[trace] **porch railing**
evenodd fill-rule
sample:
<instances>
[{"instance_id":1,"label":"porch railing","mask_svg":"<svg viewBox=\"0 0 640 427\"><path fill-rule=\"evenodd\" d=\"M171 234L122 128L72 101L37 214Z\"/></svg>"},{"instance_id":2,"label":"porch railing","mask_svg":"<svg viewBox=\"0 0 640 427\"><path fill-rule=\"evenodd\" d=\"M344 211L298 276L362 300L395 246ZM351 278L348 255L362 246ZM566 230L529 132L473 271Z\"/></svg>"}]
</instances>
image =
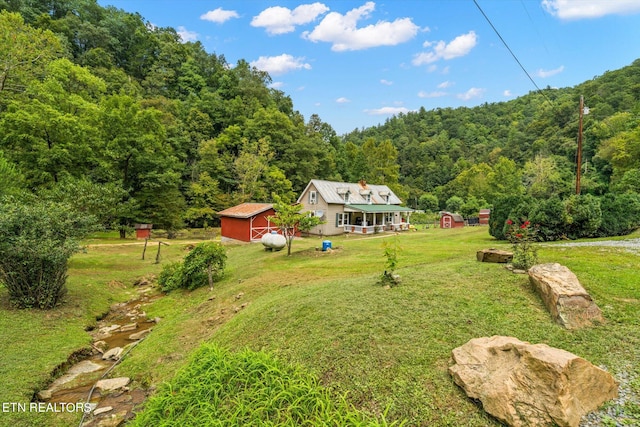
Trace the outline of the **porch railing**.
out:
<instances>
[{"instance_id":1,"label":"porch railing","mask_svg":"<svg viewBox=\"0 0 640 427\"><path fill-rule=\"evenodd\" d=\"M374 225L370 224L366 225L358 225L344 224L344 231L348 233L363 234L373 234L378 232L391 231L400 231L409 229L409 223L404 222L400 223L388 223L384 225Z\"/></svg>"}]
</instances>

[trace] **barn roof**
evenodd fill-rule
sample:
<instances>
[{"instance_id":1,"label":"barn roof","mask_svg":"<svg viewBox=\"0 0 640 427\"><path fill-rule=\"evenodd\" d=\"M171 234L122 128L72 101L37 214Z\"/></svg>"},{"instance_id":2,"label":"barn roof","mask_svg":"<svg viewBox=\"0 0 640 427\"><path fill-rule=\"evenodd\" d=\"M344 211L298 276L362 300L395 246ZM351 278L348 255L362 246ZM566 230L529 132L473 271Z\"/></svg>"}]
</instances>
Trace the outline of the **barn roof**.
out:
<instances>
[{"instance_id":1,"label":"barn roof","mask_svg":"<svg viewBox=\"0 0 640 427\"><path fill-rule=\"evenodd\" d=\"M455 222L464 222L464 218L459 214L448 212L443 212L441 216L451 216Z\"/></svg>"},{"instance_id":2,"label":"barn roof","mask_svg":"<svg viewBox=\"0 0 640 427\"><path fill-rule=\"evenodd\" d=\"M249 218L259 214L273 208L273 204L263 203L242 203L242 204L217 212L221 216L239 218Z\"/></svg>"}]
</instances>

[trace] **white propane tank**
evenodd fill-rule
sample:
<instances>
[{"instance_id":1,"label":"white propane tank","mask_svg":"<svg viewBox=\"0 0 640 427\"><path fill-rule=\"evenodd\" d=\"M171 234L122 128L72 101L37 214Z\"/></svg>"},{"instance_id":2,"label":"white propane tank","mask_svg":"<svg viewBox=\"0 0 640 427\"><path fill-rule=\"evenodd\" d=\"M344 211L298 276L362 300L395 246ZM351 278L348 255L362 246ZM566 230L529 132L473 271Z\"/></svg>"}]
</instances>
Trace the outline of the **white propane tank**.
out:
<instances>
[{"instance_id":1,"label":"white propane tank","mask_svg":"<svg viewBox=\"0 0 640 427\"><path fill-rule=\"evenodd\" d=\"M264 246L266 250L268 249L278 251L282 249L286 246L286 238L282 235L274 231L273 230L270 234L266 234L261 238L261 242Z\"/></svg>"}]
</instances>

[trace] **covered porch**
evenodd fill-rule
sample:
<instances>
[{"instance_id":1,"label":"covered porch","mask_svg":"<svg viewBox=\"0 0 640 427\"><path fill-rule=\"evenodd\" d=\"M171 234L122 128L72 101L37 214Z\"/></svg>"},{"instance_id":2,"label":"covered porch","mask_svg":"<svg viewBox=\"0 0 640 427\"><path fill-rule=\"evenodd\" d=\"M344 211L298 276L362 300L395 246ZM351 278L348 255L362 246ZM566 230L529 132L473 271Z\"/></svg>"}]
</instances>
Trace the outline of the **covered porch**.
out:
<instances>
[{"instance_id":1,"label":"covered porch","mask_svg":"<svg viewBox=\"0 0 640 427\"><path fill-rule=\"evenodd\" d=\"M343 221L344 231L348 233L365 234L372 234L387 231L395 231L408 230L410 223L410 216L414 209L395 205L354 204L344 206L344 216Z\"/></svg>"}]
</instances>

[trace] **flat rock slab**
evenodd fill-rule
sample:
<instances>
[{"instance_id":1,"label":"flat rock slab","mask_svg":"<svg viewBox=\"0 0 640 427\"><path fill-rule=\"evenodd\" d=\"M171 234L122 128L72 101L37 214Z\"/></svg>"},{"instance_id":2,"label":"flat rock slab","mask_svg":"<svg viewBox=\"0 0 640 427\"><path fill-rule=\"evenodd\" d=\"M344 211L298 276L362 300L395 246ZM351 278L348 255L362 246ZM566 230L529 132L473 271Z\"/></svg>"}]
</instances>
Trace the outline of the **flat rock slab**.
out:
<instances>
[{"instance_id":1,"label":"flat rock slab","mask_svg":"<svg viewBox=\"0 0 640 427\"><path fill-rule=\"evenodd\" d=\"M125 387L130 383L130 378L126 377L118 377L120 378L107 379L101 380L96 383L96 388L100 389L104 391L108 391L120 389Z\"/></svg>"},{"instance_id":2,"label":"flat rock slab","mask_svg":"<svg viewBox=\"0 0 640 427\"><path fill-rule=\"evenodd\" d=\"M129 335L128 339L131 340L139 340L143 338L150 333L152 329L146 329L139 332Z\"/></svg>"},{"instance_id":3,"label":"flat rock slab","mask_svg":"<svg viewBox=\"0 0 640 427\"><path fill-rule=\"evenodd\" d=\"M95 372L106 369L107 365L103 365L89 360L84 360L71 367L65 374L59 377L50 384L48 389L39 392L38 397L42 400L50 399L53 393L77 387L79 382L85 381L87 376L95 376Z\"/></svg>"},{"instance_id":4,"label":"flat rock slab","mask_svg":"<svg viewBox=\"0 0 640 427\"><path fill-rule=\"evenodd\" d=\"M604 322L604 318L600 309L593 301L591 297L579 282L575 274L566 267L556 263L534 265L528 270L529 278L531 283L540 295L555 321L568 329L577 329Z\"/></svg>"},{"instance_id":5,"label":"flat rock slab","mask_svg":"<svg viewBox=\"0 0 640 427\"><path fill-rule=\"evenodd\" d=\"M578 427L582 416L596 409L606 401L618 396L618 384L610 374L572 353L543 344L531 344L512 337L494 336L473 339L452 351L454 363L448 370L456 384L462 388L470 398L480 400L485 411L510 426L517 427L551 426Z\"/></svg>"},{"instance_id":6,"label":"flat rock slab","mask_svg":"<svg viewBox=\"0 0 640 427\"><path fill-rule=\"evenodd\" d=\"M478 251L476 255L478 261L482 262L501 263L508 263L512 261L513 257L513 253L507 251L496 249L491 248L489 249L485 249Z\"/></svg>"}]
</instances>

